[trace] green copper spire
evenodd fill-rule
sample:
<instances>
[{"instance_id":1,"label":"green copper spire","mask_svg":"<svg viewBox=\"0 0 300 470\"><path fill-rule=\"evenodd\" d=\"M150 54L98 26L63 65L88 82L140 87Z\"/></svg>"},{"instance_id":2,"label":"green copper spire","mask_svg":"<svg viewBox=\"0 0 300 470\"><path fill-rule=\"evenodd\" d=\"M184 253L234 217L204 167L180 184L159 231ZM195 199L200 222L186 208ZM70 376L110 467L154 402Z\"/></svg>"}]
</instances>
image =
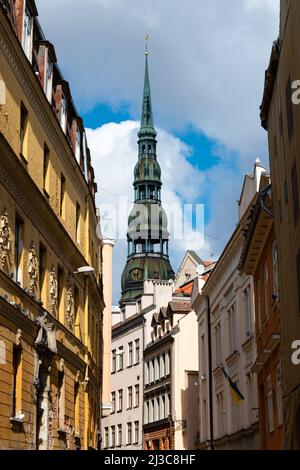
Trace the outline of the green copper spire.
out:
<instances>
[{"instance_id":1,"label":"green copper spire","mask_svg":"<svg viewBox=\"0 0 300 470\"><path fill-rule=\"evenodd\" d=\"M143 134L143 131L156 133L154 129L152 105L149 74L148 65L148 52L146 52L145 69L144 85L143 96L142 110L141 121L141 126L140 133Z\"/></svg>"}]
</instances>

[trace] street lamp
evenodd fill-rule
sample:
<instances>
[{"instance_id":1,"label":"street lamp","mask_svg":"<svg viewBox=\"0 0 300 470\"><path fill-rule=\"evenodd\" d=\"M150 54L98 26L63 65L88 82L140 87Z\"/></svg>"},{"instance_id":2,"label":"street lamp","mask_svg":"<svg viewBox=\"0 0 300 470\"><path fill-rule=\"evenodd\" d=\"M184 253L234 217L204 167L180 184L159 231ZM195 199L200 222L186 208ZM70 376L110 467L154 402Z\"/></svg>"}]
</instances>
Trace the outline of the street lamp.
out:
<instances>
[{"instance_id":1,"label":"street lamp","mask_svg":"<svg viewBox=\"0 0 300 470\"><path fill-rule=\"evenodd\" d=\"M87 276L95 272L94 268L90 266L83 266L79 268L78 267L77 271L73 272L73 274L84 274L82 275Z\"/></svg>"}]
</instances>

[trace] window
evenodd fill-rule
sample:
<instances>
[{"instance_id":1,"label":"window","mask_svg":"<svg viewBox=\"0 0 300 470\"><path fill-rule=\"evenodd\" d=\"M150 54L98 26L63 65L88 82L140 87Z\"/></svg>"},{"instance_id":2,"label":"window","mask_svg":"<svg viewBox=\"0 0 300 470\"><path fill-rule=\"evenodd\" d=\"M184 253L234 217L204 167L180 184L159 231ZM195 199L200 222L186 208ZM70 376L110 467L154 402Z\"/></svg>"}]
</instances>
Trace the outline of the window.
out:
<instances>
[{"instance_id":1,"label":"window","mask_svg":"<svg viewBox=\"0 0 300 470\"><path fill-rule=\"evenodd\" d=\"M128 390L127 405L127 409L132 409L133 401L133 388L131 385L129 388L128 386Z\"/></svg>"},{"instance_id":2,"label":"window","mask_svg":"<svg viewBox=\"0 0 300 470\"><path fill-rule=\"evenodd\" d=\"M74 418L75 416L74 422L75 432L79 432L80 428L79 419L80 414L79 399L79 382L75 382L74 387Z\"/></svg>"},{"instance_id":3,"label":"window","mask_svg":"<svg viewBox=\"0 0 300 470\"><path fill-rule=\"evenodd\" d=\"M272 250L273 270L273 294L277 299L279 296L279 268L278 249L277 243L276 240L273 244Z\"/></svg>"},{"instance_id":4,"label":"window","mask_svg":"<svg viewBox=\"0 0 300 470\"><path fill-rule=\"evenodd\" d=\"M205 441L206 440L208 435L207 424L207 404L206 399L203 400L202 409L202 437L203 439L201 440Z\"/></svg>"},{"instance_id":5,"label":"window","mask_svg":"<svg viewBox=\"0 0 300 470\"><path fill-rule=\"evenodd\" d=\"M134 444L138 444L139 440L139 421L135 421L134 424Z\"/></svg>"},{"instance_id":6,"label":"window","mask_svg":"<svg viewBox=\"0 0 300 470\"><path fill-rule=\"evenodd\" d=\"M258 279L257 282L257 309L258 325L258 329L261 330L262 317L261 308L261 286L260 279Z\"/></svg>"},{"instance_id":7,"label":"window","mask_svg":"<svg viewBox=\"0 0 300 470\"><path fill-rule=\"evenodd\" d=\"M133 344L134 343L130 342L128 344L128 367L131 367L133 363Z\"/></svg>"},{"instance_id":8,"label":"window","mask_svg":"<svg viewBox=\"0 0 300 470\"><path fill-rule=\"evenodd\" d=\"M248 415L249 421L251 424L252 418L252 411L254 407L254 399L253 392L254 394L253 385L253 379L251 373L248 373L246 377L247 392L248 404Z\"/></svg>"},{"instance_id":9,"label":"window","mask_svg":"<svg viewBox=\"0 0 300 470\"><path fill-rule=\"evenodd\" d=\"M65 203L66 185L66 181L63 175L64 174L61 174L60 193L60 216L63 218L65 218Z\"/></svg>"},{"instance_id":10,"label":"window","mask_svg":"<svg viewBox=\"0 0 300 470\"><path fill-rule=\"evenodd\" d=\"M112 352L112 365L111 372L114 373L116 372L116 351L115 348Z\"/></svg>"},{"instance_id":11,"label":"window","mask_svg":"<svg viewBox=\"0 0 300 470\"><path fill-rule=\"evenodd\" d=\"M122 424L119 424L118 427L118 446L121 447L122 445Z\"/></svg>"},{"instance_id":12,"label":"window","mask_svg":"<svg viewBox=\"0 0 300 470\"><path fill-rule=\"evenodd\" d=\"M74 286L74 315L75 317L74 330L76 337L81 338L81 332L80 315L80 311L79 307L80 303L79 290L77 286Z\"/></svg>"},{"instance_id":13,"label":"window","mask_svg":"<svg viewBox=\"0 0 300 470\"><path fill-rule=\"evenodd\" d=\"M52 96L53 76L53 64L50 59L49 56L49 49L48 51L48 55L46 67L45 80L45 93L47 98L51 105L52 101Z\"/></svg>"},{"instance_id":14,"label":"window","mask_svg":"<svg viewBox=\"0 0 300 470\"><path fill-rule=\"evenodd\" d=\"M47 195L49 194L50 186L50 153L48 148L46 144L44 144L44 148L43 165L43 190L46 191Z\"/></svg>"},{"instance_id":15,"label":"window","mask_svg":"<svg viewBox=\"0 0 300 470\"><path fill-rule=\"evenodd\" d=\"M236 340L236 308L234 303L230 308L228 312L229 333L229 345L230 349L229 354L233 353L237 349Z\"/></svg>"},{"instance_id":16,"label":"window","mask_svg":"<svg viewBox=\"0 0 300 470\"><path fill-rule=\"evenodd\" d=\"M121 388L118 392L118 412L122 412L123 408L123 391Z\"/></svg>"},{"instance_id":17,"label":"window","mask_svg":"<svg viewBox=\"0 0 300 470\"><path fill-rule=\"evenodd\" d=\"M149 361L147 361L145 365L145 384L147 385L149 382Z\"/></svg>"},{"instance_id":18,"label":"window","mask_svg":"<svg viewBox=\"0 0 300 470\"><path fill-rule=\"evenodd\" d=\"M291 78L289 77L286 89L286 110L287 114L288 132L289 139L291 139L293 133L294 127L293 105L292 100L292 89Z\"/></svg>"},{"instance_id":19,"label":"window","mask_svg":"<svg viewBox=\"0 0 300 470\"><path fill-rule=\"evenodd\" d=\"M115 431L115 426L111 426L111 447L114 448L116 444L116 438L115 440L116 436Z\"/></svg>"},{"instance_id":20,"label":"window","mask_svg":"<svg viewBox=\"0 0 300 470\"><path fill-rule=\"evenodd\" d=\"M58 374L58 428L62 430L66 429L65 428L65 376L64 372L59 371Z\"/></svg>"},{"instance_id":21,"label":"window","mask_svg":"<svg viewBox=\"0 0 300 470\"><path fill-rule=\"evenodd\" d=\"M77 130L76 137L75 155L77 161L80 165L81 155L81 134L80 130Z\"/></svg>"},{"instance_id":22,"label":"window","mask_svg":"<svg viewBox=\"0 0 300 470\"><path fill-rule=\"evenodd\" d=\"M159 380L160 376L160 364L159 359L157 356L155 359L155 380Z\"/></svg>"},{"instance_id":23,"label":"window","mask_svg":"<svg viewBox=\"0 0 300 470\"><path fill-rule=\"evenodd\" d=\"M39 284L40 300L45 301L47 296L46 287L46 277L47 257L47 251L45 247L44 247L42 243L40 243L39 250Z\"/></svg>"},{"instance_id":24,"label":"window","mask_svg":"<svg viewBox=\"0 0 300 470\"><path fill-rule=\"evenodd\" d=\"M156 414L156 420L160 420L161 419L160 414L160 401L159 397L157 397L155 402Z\"/></svg>"},{"instance_id":25,"label":"window","mask_svg":"<svg viewBox=\"0 0 300 470\"><path fill-rule=\"evenodd\" d=\"M154 362L152 359L149 363L149 368L150 372L149 377L149 383L152 383L154 379Z\"/></svg>"},{"instance_id":26,"label":"window","mask_svg":"<svg viewBox=\"0 0 300 470\"><path fill-rule=\"evenodd\" d=\"M165 359L166 357L165 367L166 375L167 377L170 373L170 366L171 368L170 359L170 354L169 350L166 354Z\"/></svg>"},{"instance_id":27,"label":"window","mask_svg":"<svg viewBox=\"0 0 300 470\"><path fill-rule=\"evenodd\" d=\"M163 419L167 418L166 407L166 403L165 396L161 396L161 418Z\"/></svg>"},{"instance_id":28,"label":"window","mask_svg":"<svg viewBox=\"0 0 300 470\"><path fill-rule=\"evenodd\" d=\"M61 101L60 118L60 122L63 132L66 133L67 121L67 101L64 95L62 95Z\"/></svg>"},{"instance_id":29,"label":"window","mask_svg":"<svg viewBox=\"0 0 300 470\"><path fill-rule=\"evenodd\" d=\"M269 275L268 267L267 263L265 263L264 268L264 300L265 314L265 318L268 319L269 317Z\"/></svg>"},{"instance_id":30,"label":"window","mask_svg":"<svg viewBox=\"0 0 300 470\"><path fill-rule=\"evenodd\" d=\"M12 416L15 417L22 412L21 394L22 392L22 352L21 348L14 346L13 349L13 388L12 397L13 401L12 406Z\"/></svg>"},{"instance_id":31,"label":"window","mask_svg":"<svg viewBox=\"0 0 300 470\"><path fill-rule=\"evenodd\" d=\"M135 341L135 364L138 364L140 361L140 340L138 339L136 340Z\"/></svg>"},{"instance_id":32,"label":"window","mask_svg":"<svg viewBox=\"0 0 300 470\"><path fill-rule=\"evenodd\" d=\"M23 279L22 278L23 273L22 264L23 245L24 225L23 221L17 216L16 215L15 224L15 263L14 278L15 282L22 284Z\"/></svg>"},{"instance_id":33,"label":"window","mask_svg":"<svg viewBox=\"0 0 300 470\"><path fill-rule=\"evenodd\" d=\"M215 341L216 361L215 366L217 367L220 365L221 361L221 324L220 322L216 325L215 330Z\"/></svg>"},{"instance_id":34,"label":"window","mask_svg":"<svg viewBox=\"0 0 300 470\"><path fill-rule=\"evenodd\" d=\"M76 205L76 222L75 235L77 243L80 243L80 219L81 209L79 204L77 202Z\"/></svg>"},{"instance_id":35,"label":"window","mask_svg":"<svg viewBox=\"0 0 300 470\"><path fill-rule=\"evenodd\" d=\"M135 407L139 407L139 384L138 384L136 385L135 386Z\"/></svg>"},{"instance_id":36,"label":"window","mask_svg":"<svg viewBox=\"0 0 300 470\"><path fill-rule=\"evenodd\" d=\"M111 396L112 404L112 413L113 415L116 411L116 392L112 392Z\"/></svg>"},{"instance_id":37,"label":"window","mask_svg":"<svg viewBox=\"0 0 300 470\"><path fill-rule=\"evenodd\" d=\"M281 426L283 423L283 411L282 394L283 396L282 389L282 381L281 366L279 363L276 368L276 390L277 406L277 410L278 426Z\"/></svg>"},{"instance_id":38,"label":"window","mask_svg":"<svg viewBox=\"0 0 300 470\"><path fill-rule=\"evenodd\" d=\"M118 357L119 358L118 365L118 371L119 371L123 370L124 364L124 350L122 345L120 348L119 346Z\"/></svg>"},{"instance_id":39,"label":"window","mask_svg":"<svg viewBox=\"0 0 300 470\"><path fill-rule=\"evenodd\" d=\"M234 431L238 431L240 427L240 406L239 406L232 400L231 399L232 415L232 426ZM239 388L239 382L238 380L234 382L237 387Z\"/></svg>"},{"instance_id":40,"label":"window","mask_svg":"<svg viewBox=\"0 0 300 470\"><path fill-rule=\"evenodd\" d=\"M105 427L104 434L104 448L107 448L105 449L109 448L109 428L107 427Z\"/></svg>"},{"instance_id":41,"label":"window","mask_svg":"<svg viewBox=\"0 0 300 470\"><path fill-rule=\"evenodd\" d=\"M224 395L222 391L221 393L217 394L217 411L218 431L218 436L219 438L223 436L225 432L225 418L224 399Z\"/></svg>"},{"instance_id":42,"label":"window","mask_svg":"<svg viewBox=\"0 0 300 470\"><path fill-rule=\"evenodd\" d=\"M132 423L127 423L127 445L131 445L132 443Z\"/></svg>"},{"instance_id":43,"label":"window","mask_svg":"<svg viewBox=\"0 0 300 470\"><path fill-rule=\"evenodd\" d=\"M165 354L162 354L160 357L160 376L161 378L165 377Z\"/></svg>"},{"instance_id":44,"label":"window","mask_svg":"<svg viewBox=\"0 0 300 470\"><path fill-rule=\"evenodd\" d=\"M300 211L299 202L298 180L297 170L297 166L296 161L295 161L292 168L291 175L292 192L293 204L294 222L295 226L297 225L299 218Z\"/></svg>"},{"instance_id":45,"label":"window","mask_svg":"<svg viewBox=\"0 0 300 470\"><path fill-rule=\"evenodd\" d=\"M27 4L25 4L25 8L23 20L22 46L25 53L29 61L31 62L32 58L32 53L33 31L33 18L31 14Z\"/></svg>"},{"instance_id":46,"label":"window","mask_svg":"<svg viewBox=\"0 0 300 470\"><path fill-rule=\"evenodd\" d=\"M27 156L27 151L26 147L27 143L28 120L28 113L26 108L23 103L21 103L20 118L20 153L25 159Z\"/></svg>"},{"instance_id":47,"label":"window","mask_svg":"<svg viewBox=\"0 0 300 470\"><path fill-rule=\"evenodd\" d=\"M270 376L267 378L266 385L267 396L268 416L268 427L269 433L272 433L274 430L274 425L273 406L272 387L271 381L271 377Z\"/></svg>"},{"instance_id":48,"label":"window","mask_svg":"<svg viewBox=\"0 0 300 470\"><path fill-rule=\"evenodd\" d=\"M246 337L250 337L252 333L252 314L251 293L251 289L250 285L244 290L243 294L244 310L245 319Z\"/></svg>"},{"instance_id":49,"label":"window","mask_svg":"<svg viewBox=\"0 0 300 470\"><path fill-rule=\"evenodd\" d=\"M148 400L145 404L145 424L148 424L150 421L150 415L149 402Z\"/></svg>"}]
</instances>

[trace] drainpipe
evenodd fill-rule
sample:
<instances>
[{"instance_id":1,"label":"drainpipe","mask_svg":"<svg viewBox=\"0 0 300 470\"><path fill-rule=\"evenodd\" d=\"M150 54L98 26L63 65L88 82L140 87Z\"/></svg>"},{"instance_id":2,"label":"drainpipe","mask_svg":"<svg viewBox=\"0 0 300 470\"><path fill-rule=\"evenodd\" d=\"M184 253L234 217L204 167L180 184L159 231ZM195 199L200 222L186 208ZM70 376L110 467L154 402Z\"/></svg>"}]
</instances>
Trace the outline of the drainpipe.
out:
<instances>
[{"instance_id":1,"label":"drainpipe","mask_svg":"<svg viewBox=\"0 0 300 470\"><path fill-rule=\"evenodd\" d=\"M213 395L212 372L212 343L211 336L210 305L210 299L208 295L205 295L205 296L207 300L207 316L208 338L208 351L209 373L209 407L210 429L210 446L211 450L214 450L214 440L213 417Z\"/></svg>"}]
</instances>

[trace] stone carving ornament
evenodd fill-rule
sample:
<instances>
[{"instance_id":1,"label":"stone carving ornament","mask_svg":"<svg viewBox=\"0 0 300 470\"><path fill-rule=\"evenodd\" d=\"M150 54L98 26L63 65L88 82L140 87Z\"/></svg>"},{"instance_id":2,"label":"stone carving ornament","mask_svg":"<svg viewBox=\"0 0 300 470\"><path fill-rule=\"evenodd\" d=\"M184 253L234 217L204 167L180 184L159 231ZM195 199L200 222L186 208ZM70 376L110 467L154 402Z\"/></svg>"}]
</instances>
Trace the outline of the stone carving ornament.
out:
<instances>
[{"instance_id":1,"label":"stone carving ornament","mask_svg":"<svg viewBox=\"0 0 300 470\"><path fill-rule=\"evenodd\" d=\"M71 330L73 330L74 322L74 306L73 289L71 285L69 285L67 291L67 304L66 317L67 327Z\"/></svg>"},{"instance_id":2,"label":"stone carving ornament","mask_svg":"<svg viewBox=\"0 0 300 470\"><path fill-rule=\"evenodd\" d=\"M29 286L30 292L34 294L35 292L38 273L38 261L35 249L33 241L29 252L28 265L29 282Z\"/></svg>"},{"instance_id":3,"label":"stone carving ornament","mask_svg":"<svg viewBox=\"0 0 300 470\"><path fill-rule=\"evenodd\" d=\"M57 304L58 292L58 286L56 272L54 266L52 266L50 273L50 284L49 288L50 298L50 312L54 317L56 313Z\"/></svg>"},{"instance_id":4,"label":"stone carving ornament","mask_svg":"<svg viewBox=\"0 0 300 470\"><path fill-rule=\"evenodd\" d=\"M5 265L7 261L8 255L10 248L10 230L8 222L8 215L6 210L1 217L0 222L0 253L1 267L3 268Z\"/></svg>"}]
</instances>

